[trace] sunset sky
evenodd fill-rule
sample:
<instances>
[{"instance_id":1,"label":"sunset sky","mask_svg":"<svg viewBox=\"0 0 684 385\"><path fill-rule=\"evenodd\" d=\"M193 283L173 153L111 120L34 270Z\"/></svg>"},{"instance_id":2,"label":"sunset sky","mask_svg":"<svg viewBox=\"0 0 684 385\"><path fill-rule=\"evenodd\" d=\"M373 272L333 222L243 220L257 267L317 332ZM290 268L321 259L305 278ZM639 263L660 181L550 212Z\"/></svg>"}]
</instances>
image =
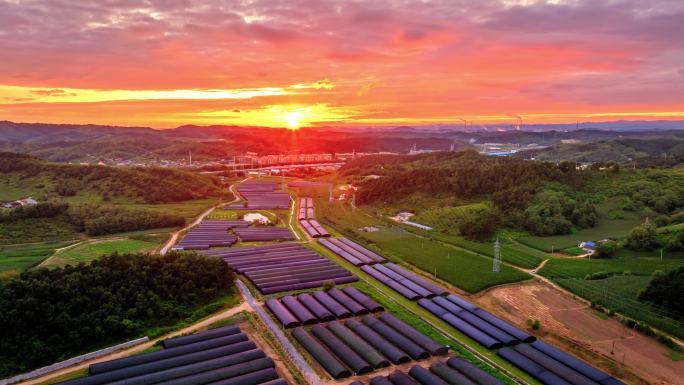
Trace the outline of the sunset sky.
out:
<instances>
[{"instance_id":1,"label":"sunset sky","mask_svg":"<svg viewBox=\"0 0 684 385\"><path fill-rule=\"evenodd\" d=\"M477 123L514 123L513 115L521 115L526 122L563 122L628 119L684 119L684 1L515 0L367 1L267 0L242 1L194 0L0 0L0 121L137 125L165 128L186 124L228 124L282 127L332 125L459 124L463 119Z\"/></svg>"}]
</instances>

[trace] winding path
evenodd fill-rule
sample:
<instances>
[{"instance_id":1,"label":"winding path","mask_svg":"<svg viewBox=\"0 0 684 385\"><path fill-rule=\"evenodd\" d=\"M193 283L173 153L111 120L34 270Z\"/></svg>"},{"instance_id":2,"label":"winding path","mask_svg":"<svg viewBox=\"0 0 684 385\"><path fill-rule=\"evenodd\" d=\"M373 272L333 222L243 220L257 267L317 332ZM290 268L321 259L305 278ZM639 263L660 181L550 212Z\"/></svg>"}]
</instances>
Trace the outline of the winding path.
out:
<instances>
[{"instance_id":1,"label":"winding path","mask_svg":"<svg viewBox=\"0 0 684 385\"><path fill-rule=\"evenodd\" d=\"M171 233L171 235L169 239L166 243L160 250L160 254L165 254L171 249L178 239L181 233L188 230L193 227L197 225L207 216L217 208L239 202L241 200L235 190L236 185L242 182L247 179L236 182L230 185L229 190L235 198L231 201L218 204L211 207L198 216L193 222L182 228Z\"/></svg>"}]
</instances>

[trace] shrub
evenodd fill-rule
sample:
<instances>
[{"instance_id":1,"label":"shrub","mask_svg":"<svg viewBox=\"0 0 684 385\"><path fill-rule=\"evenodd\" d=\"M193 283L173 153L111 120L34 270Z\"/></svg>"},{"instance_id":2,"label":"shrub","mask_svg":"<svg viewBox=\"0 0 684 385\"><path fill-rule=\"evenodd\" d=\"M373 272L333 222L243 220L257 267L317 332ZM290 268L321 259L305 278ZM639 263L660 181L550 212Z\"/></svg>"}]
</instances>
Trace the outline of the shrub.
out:
<instances>
[{"instance_id":1,"label":"shrub","mask_svg":"<svg viewBox=\"0 0 684 385\"><path fill-rule=\"evenodd\" d=\"M615 254L617 247L617 243L613 241L607 241L597 245L594 252L592 256L596 258L611 258Z\"/></svg>"},{"instance_id":2,"label":"shrub","mask_svg":"<svg viewBox=\"0 0 684 385\"><path fill-rule=\"evenodd\" d=\"M657 341L671 349L676 350L681 350L681 347L672 340L672 339L667 336L660 334L657 337Z\"/></svg>"},{"instance_id":3,"label":"shrub","mask_svg":"<svg viewBox=\"0 0 684 385\"><path fill-rule=\"evenodd\" d=\"M614 275L615 275L615 273L600 271L602 272L597 272L590 274L586 275L584 279L587 280L598 280L608 278Z\"/></svg>"},{"instance_id":4,"label":"shrub","mask_svg":"<svg viewBox=\"0 0 684 385\"><path fill-rule=\"evenodd\" d=\"M639 294L638 299L643 301L647 301L659 306L663 306L673 313L678 314L684 314L684 297L680 294L684 292L684 267L679 268L671 271L666 274L661 271L655 271L652 275L651 279L647 287Z\"/></svg>"},{"instance_id":5,"label":"shrub","mask_svg":"<svg viewBox=\"0 0 684 385\"><path fill-rule=\"evenodd\" d=\"M635 329L640 332L648 336L655 336L655 333L651 327L646 324L642 322L637 322L636 325Z\"/></svg>"},{"instance_id":6,"label":"shrub","mask_svg":"<svg viewBox=\"0 0 684 385\"><path fill-rule=\"evenodd\" d=\"M653 250L661 247L662 243L656 230L653 226L647 225L640 225L642 226L635 227L628 236L625 241L625 246L633 250Z\"/></svg>"},{"instance_id":7,"label":"shrub","mask_svg":"<svg viewBox=\"0 0 684 385\"><path fill-rule=\"evenodd\" d=\"M666 226L670 224L670 220L668 216L664 215L659 215L661 216L656 217L653 223L654 223L655 226L660 227Z\"/></svg>"},{"instance_id":8,"label":"shrub","mask_svg":"<svg viewBox=\"0 0 684 385\"><path fill-rule=\"evenodd\" d=\"M537 319L528 319L527 322L528 326L533 330L539 330L541 326L540 321Z\"/></svg>"},{"instance_id":9,"label":"shrub","mask_svg":"<svg viewBox=\"0 0 684 385\"><path fill-rule=\"evenodd\" d=\"M668 251L684 251L684 231L679 231L675 233L669 238L665 247Z\"/></svg>"}]
</instances>

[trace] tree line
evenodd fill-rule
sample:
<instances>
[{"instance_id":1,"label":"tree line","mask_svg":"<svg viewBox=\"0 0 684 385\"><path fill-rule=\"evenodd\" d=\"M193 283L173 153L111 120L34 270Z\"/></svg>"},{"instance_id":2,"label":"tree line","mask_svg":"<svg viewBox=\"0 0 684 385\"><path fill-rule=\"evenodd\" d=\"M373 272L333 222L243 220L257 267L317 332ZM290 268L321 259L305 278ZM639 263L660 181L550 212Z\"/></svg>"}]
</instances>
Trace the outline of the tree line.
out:
<instances>
[{"instance_id":1,"label":"tree line","mask_svg":"<svg viewBox=\"0 0 684 385\"><path fill-rule=\"evenodd\" d=\"M88 264L52 269L34 269L23 273L17 278L0 282L0 379L104 346L143 335L151 328L171 326L188 317L197 309L228 293L234 285L233 271L219 258L201 256L196 254L171 252L163 256L142 254L111 254Z\"/></svg>"},{"instance_id":2,"label":"tree line","mask_svg":"<svg viewBox=\"0 0 684 385\"><path fill-rule=\"evenodd\" d=\"M27 155L8 153L0 153L0 173L15 173L26 177L40 175L49 178L53 184L52 193L58 196L74 196L80 191L95 191L106 200L116 197L128 198L146 203L165 203L212 197L221 197L229 193L218 178L201 175L187 171L168 168L146 168L140 167L130 168L84 165L74 165L50 163Z\"/></svg>"},{"instance_id":3,"label":"tree line","mask_svg":"<svg viewBox=\"0 0 684 385\"><path fill-rule=\"evenodd\" d=\"M43 202L36 205L26 206L0 212L0 222L15 222L32 218L52 218L61 217L76 227L78 231L83 232L91 236L95 236L148 229L181 226L185 224L185 219L181 216L172 213L141 209L132 209L119 206L112 206L89 203L76 205L63 202Z\"/></svg>"}]
</instances>

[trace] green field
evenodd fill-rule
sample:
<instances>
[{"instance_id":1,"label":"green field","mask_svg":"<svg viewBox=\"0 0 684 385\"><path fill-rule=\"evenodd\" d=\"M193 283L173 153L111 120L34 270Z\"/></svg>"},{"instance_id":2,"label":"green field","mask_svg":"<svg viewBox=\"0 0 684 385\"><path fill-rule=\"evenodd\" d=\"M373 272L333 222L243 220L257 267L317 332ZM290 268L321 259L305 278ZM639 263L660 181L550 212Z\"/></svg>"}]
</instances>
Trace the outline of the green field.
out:
<instances>
[{"instance_id":1,"label":"green field","mask_svg":"<svg viewBox=\"0 0 684 385\"><path fill-rule=\"evenodd\" d=\"M448 246L436 241L424 238L400 228L369 216L358 208L355 213L350 206L338 202L330 203L317 201L317 214L322 222L334 227L346 236L363 243L392 260L405 261L431 274L435 274L439 278L471 293L475 293L492 286L525 280L531 278L528 274L504 265L499 273L492 272L492 260L465 250ZM381 231L369 233L358 230L364 226L377 226Z\"/></svg>"},{"instance_id":2,"label":"green field","mask_svg":"<svg viewBox=\"0 0 684 385\"><path fill-rule=\"evenodd\" d=\"M607 238L620 238L626 236L635 227L643 223L644 217L630 212L624 219L600 219L598 223L595 227L587 229L581 229L574 233L565 235L545 236L530 236L518 238L520 242L537 249L550 252L553 248L554 251L575 247L584 241L595 241Z\"/></svg>"},{"instance_id":3,"label":"green field","mask_svg":"<svg viewBox=\"0 0 684 385\"><path fill-rule=\"evenodd\" d=\"M579 247L572 247L567 249L559 250L563 253L568 255L577 256L583 255L587 253L587 251Z\"/></svg>"},{"instance_id":4,"label":"green field","mask_svg":"<svg viewBox=\"0 0 684 385\"><path fill-rule=\"evenodd\" d=\"M234 220L240 218L242 215L250 213L259 213L267 217L272 223L275 221L277 226L286 226L289 214L289 211L285 210L275 210L271 211L265 210L230 210L216 209L207 216L207 219L224 220Z\"/></svg>"},{"instance_id":5,"label":"green field","mask_svg":"<svg viewBox=\"0 0 684 385\"><path fill-rule=\"evenodd\" d=\"M573 259L551 259L540 271L540 273L550 278L584 278L586 275L597 272L622 273L629 270L634 276L650 276L655 270L668 271L684 265L684 259L676 258L666 258L661 262L659 258L653 257L648 258L639 256L633 256L630 252L630 256L618 256L614 258L604 259L589 259L585 258Z\"/></svg>"},{"instance_id":6,"label":"green field","mask_svg":"<svg viewBox=\"0 0 684 385\"><path fill-rule=\"evenodd\" d=\"M130 208L135 208L155 210L170 212L181 216L189 220L199 215L210 207L219 203L220 201L216 199L199 199L189 201L160 204L139 204L127 202L122 202L123 205Z\"/></svg>"},{"instance_id":7,"label":"green field","mask_svg":"<svg viewBox=\"0 0 684 385\"><path fill-rule=\"evenodd\" d=\"M86 263L96 259L102 256L116 252L122 253L143 252L150 252L156 249L159 245L159 243L142 240L132 239L116 239L112 240L91 241L57 253L46 260L40 265L43 267L56 267L68 265L68 264L75 265L82 262Z\"/></svg>"},{"instance_id":8,"label":"green field","mask_svg":"<svg viewBox=\"0 0 684 385\"><path fill-rule=\"evenodd\" d=\"M8 276L19 273L33 266L38 264L44 259L53 254L56 249L68 246L74 243L74 241L68 241L64 242L48 242L6 246L0 246L0 277L4 276Z\"/></svg>"},{"instance_id":9,"label":"green field","mask_svg":"<svg viewBox=\"0 0 684 385\"><path fill-rule=\"evenodd\" d=\"M501 257L502 261L525 268L533 268L539 265L545 259L552 258L549 254L505 238L501 238L500 243ZM433 232L426 232L427 235L440 241L482 254L490 257L494 257L494 242L476 242L465 239L459 236Z\"/></svg>"},{"instance_id":10,"label":"green field","mask_svg":"<svg viewBox=\"0 0 684 385\"><path fill-rule=\"evenodd\" d=\"M655 327L679 337L684 337L684 325L667 312L650 305L637 299L638 292L646 287L653 272L659 270L665 272L684 266L684 255L680 253L665 254L662 262L656 252L634 252L621 250L616 257L608 259L554 259L549 261L539 272L570 291L588 300L640 321L644 321ZM584 278L596 272L609 273L609 278L588 280Z\"/></svg>"},{"instance_id":11,"label":"green field","mask_svg":"<svg viewBox=\"0 0 684 385\"><path fill-rule=\"evenodd\" d=\"M13 173L9 173L0 178L0 201L11 201L16 200L30 196L38 200L52 188L52 183L49 178L45 177L35 176L26 178Z\"/></svg>"},{"instance_id":12,"label":"green field","mask_svg":"<svg viewBox=\"0 0 684 385\"><path fill-rule=\"evenodd\" d=\"M13 222L0 222L0 244L14 244L75 239L81 237L76 228L62 217L55 218L35 218L23 219Z\"/></svg>"}]
</instances>

